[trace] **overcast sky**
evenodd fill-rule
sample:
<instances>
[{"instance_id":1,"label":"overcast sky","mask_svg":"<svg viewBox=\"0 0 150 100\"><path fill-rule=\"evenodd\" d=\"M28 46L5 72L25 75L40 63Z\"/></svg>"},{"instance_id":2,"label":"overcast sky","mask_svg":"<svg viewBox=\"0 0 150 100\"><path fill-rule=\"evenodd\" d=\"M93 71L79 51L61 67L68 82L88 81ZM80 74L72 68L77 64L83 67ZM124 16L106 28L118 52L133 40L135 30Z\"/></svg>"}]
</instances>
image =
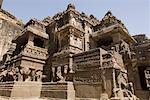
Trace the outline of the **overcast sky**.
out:
<instances>
[{"instance_id":1,"label":"overcast sky","mask_svg":"<svg viewBox=\"0 0 150 100\"><path fill-rule=\"evenodd\" d=\"M57 13L62 11L66 10L66 8L69 3L73 3L76 7L76 9L80 12L84 12L89 15L92 14L100 20L102 19L105 14L108 10L111 10L113 14L114 15L119 19L123 20L122 21L128 29L131 35L143 33L147 34L148 37L150 37L150 0L3 0L3 9L7 10L8 11L19 19L24 20L22 21L26 22L31 18L36 18L40 20L48 16L52 16Z\"/></svg>"}]
</instances>

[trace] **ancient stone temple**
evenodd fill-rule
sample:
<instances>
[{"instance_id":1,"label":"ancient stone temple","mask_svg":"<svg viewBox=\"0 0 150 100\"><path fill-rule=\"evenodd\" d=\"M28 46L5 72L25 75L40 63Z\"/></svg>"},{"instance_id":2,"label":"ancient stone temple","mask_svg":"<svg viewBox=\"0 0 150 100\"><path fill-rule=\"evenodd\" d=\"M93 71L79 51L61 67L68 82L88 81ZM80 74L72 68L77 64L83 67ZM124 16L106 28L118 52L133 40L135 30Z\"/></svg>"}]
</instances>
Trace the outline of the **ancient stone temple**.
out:
<instances>
[{"instance_id":1,"label":"ancient stone temple","mask_svg":"<svg viewBox=\"0 0 150 100\"><path fill-rule=\"evenodd\" d=\"M24 81L28 80L33 81L41 81L42 74L43 68L43 64L44 66L47 55L47 45L49 37L48 36L45 31L46 31L44 25L36 20L35 19L31 19L24 27L20 35L16 36L17 37L13 39L13 42L16 43L16 49L13 53L10 60L7 61L6 66L12 70L11 68L14 68L14 70L17 70L19 71L17 77L16 76L16 81ZM29 75L30 74L32 75Z\"/></svg>"},{"instance_id":2,"label":"ancient stone temple","mask_svg":"<svg viewBox=\"0 0 150 100\"><path fill-rule=\"evenodd\" d=\"M132 45L132 50L133 50L135 54L134 55L132 58L133 59L132 63L131 72L129 70L129 74L131 74L129 79L134 83L134 86L135 92L139 98L146 100L150 97L150 58L149 60L150 56L150 39L147 39L149 38L144 35L146 34L141 34L133 36L136 40L137 42L133 44Z\"/></svg>"},{"instance_id":3,"label":"ancient stone temple","mask_svg":"<svg viewBox=\"0 0 150 100\"><path fill-rule=\"evenodd\" d=\"M78 12L73 4L69 4L66 10L55 15L51 17L50 16L41 21L36 19L32 19L28 22L22 26L18 26L21 31L16 35L9 42L13 44L1 57L3 58L1 65L0 81L0 96L12 98L24 98L35 97L39 99L41 98L59 100L63 99L72 100L133 100L148 100L150 97L150 63L149 59L150 55L150 50L149 39L143 35L131 36L123 23L113 15L111 11L108 11L102 19L103 20L99 20L92 15L89 16L82 12L83 13ZM1 47L0 49L5 49L5 47ZM5 28L10 29L6 25ZM16 22L15 25L19 25Z\"/></svg>"}]
</instances>

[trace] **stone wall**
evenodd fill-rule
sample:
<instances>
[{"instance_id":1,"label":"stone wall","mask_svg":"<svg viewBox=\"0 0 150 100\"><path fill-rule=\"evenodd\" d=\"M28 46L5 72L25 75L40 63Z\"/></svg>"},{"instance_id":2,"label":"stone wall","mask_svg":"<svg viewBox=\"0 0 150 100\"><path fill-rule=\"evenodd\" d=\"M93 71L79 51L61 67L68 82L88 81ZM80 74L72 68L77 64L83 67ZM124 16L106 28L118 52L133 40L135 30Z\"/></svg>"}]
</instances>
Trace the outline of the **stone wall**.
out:
<instances>
[{"instance_id":1,"label":"stone wall","mask_svg":"<svg viewBox=\"0 0 150 100\"><path fill-rule=\"evenodd\" d=\"M21 30L21 26L20 26L15 23L10 22L10 20L7 20L2 17L4 17L6 16L2 16L1 11L0 13L0 59L1 61L3 56L7 51L11 46L12 42L12 40L13 38L18 35Z\"/></svg>"},{"instance_id":2,"label":"stone wall","mask_svg":"<svg viewBox=\"0 0 150 100\"><path fill-rule=\"evenodd\" d=\"M148 75L149 74L150 76L150 73L149 72L145 73L146 69L148 72L150 69L150 58L149 60L150 54L150 39L147 38L145 34L140 34L138 35L132 36L136 39L137 43L132 44L132 52L134 52L134 54L132 58L133 58L132 61L132 67L130 67L129 76L129 80L131 80L132 81L134 85L135 93L140 99L141 100L148 100L150 97L150 87L148 87L148 83L149 85L150 83L147 81L150 80L146 74Z\"/></svg>"}]
</instances>

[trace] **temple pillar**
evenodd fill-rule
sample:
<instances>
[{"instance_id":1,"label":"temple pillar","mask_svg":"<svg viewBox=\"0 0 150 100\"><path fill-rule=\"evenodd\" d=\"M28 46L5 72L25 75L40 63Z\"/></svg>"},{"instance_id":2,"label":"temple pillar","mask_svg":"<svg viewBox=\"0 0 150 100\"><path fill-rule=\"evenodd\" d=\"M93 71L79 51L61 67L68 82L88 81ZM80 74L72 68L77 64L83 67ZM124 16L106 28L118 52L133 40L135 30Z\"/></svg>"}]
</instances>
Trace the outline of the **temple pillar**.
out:
<instances>
[{"instance_id":1,"label":"temple pillar","mask_svg":"<svg viewBox=\"0 0 150 100\"><path fill-rule=\"evenodd\" d=\"M85 33L85 44L84 42L85 48L84 47L85 51L88 51L90 48L89 41L90 43L89 38L89 33Z\"/></svg>"},{"instance_id":2,"label":"temple pillar","mask_svg":"<svg viewBox=\"0 0 150 100\"><path fill-rule=\"evenodd\" d=\"M69 73L73 73L73 61L72 54L70 54L69 63L69 69L70 69Z\"/></svg>"},{"instance_id":3,"label":"temple pillar","mask_svg":"<svg viewBox=\"0 0 150 100\"><path fill-rule=\"evenodd\" d=\"M34 41L33 43L34 37L35 36L29 35L28 41L28 45L33 46L34 46Z\"/></svg>"},{"instance_id":4,"label":"temple pillar","mask_svg":"<svg viewBox=\"0 0 150 100\"><path fill-rule=\"evenodd\" d=\"M52 67L52 77L51 82L54 82L55 74L55 67Z\"/></svg>"}]
</instances>

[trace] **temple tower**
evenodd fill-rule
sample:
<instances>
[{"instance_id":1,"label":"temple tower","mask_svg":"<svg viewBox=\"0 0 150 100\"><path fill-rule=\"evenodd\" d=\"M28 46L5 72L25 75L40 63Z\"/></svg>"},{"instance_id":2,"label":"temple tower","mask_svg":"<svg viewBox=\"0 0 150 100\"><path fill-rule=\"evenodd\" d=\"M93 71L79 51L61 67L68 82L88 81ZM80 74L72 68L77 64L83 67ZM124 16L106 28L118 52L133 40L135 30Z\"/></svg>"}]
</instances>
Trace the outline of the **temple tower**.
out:
<instances>
[{"instance_id":1,"label":"temple tower","mask_svg":"<svg viewBox=\"0 0 150 100\"><path fill-rule=\"evenodd\" d=\"M17 80L20 81L41 81L42 77L43 67L45 63L45 61L47 57L47 47L48 39L48 34L45 33L45 26L37 20L35 19L31 19L25 26L25 27L21 34L16 37L13 41L14 42L17 44L16 47L16 49L13 55L16 55L10 59L11 60L7 62L8 68L11 68L18 69L18 74L20 74L22 78L17 77Z\"/></svg>"}]
</instances>

